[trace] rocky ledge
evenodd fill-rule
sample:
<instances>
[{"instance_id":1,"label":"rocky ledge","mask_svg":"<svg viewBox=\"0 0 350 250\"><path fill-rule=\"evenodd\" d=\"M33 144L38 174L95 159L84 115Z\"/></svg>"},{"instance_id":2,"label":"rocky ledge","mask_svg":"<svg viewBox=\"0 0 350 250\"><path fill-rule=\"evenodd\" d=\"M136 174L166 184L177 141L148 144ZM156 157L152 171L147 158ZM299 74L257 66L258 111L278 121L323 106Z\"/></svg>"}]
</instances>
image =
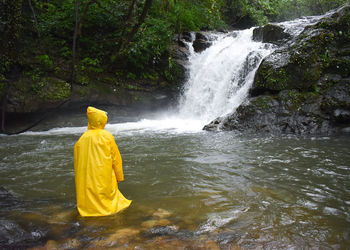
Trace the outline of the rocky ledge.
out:
<instances>
[{"instance_id":1,"label":"rocky ledge","mask_svg":"<svg viewBox=\"0 0 350 250\"><path fill-rule=\"evenodd\" d=\"M319 20L316 24L306 27L302 33L288 42L264 59L257 71L253 85L248 100L244 103L234 112L224 117L217 118L203 128L207 130L232 130L257 132L306 134L327 134L343 132L350 133L350 5L346 5ZM282 34L280 29L275 29L280 35L271 35L272 26L268 25L265 33L263 28L259 28L255 33L257 39L279 44L278 39L284 39L288 36ZM268 39L261 38L265 34L270 34ZM277 39L273 42L273 36Z\"/></svg>"}]
</instances>

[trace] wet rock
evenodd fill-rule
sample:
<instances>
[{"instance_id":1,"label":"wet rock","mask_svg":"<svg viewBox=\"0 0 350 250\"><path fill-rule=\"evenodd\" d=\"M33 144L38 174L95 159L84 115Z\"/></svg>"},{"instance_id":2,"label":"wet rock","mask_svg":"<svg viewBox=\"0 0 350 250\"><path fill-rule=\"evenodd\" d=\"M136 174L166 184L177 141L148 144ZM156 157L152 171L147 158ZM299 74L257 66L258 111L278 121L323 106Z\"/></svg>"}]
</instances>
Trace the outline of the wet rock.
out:
<instances>
[{"instance_id":1,"label":"wet rock","mask_svg":"<svg viewBox=\"0 0 350 250\"><path fill-rule=\"evenodd\" d=\"M285 133L302 134L324 134L333 133L337 131L333 126L330 120L331 118L322 112L321 108L321 96L310 93L301 93L295 90L283 91L276 96L265 95L252 98L249 102L242 105L233 113L223 118L219 118L204 127L207 130L213 130L217 129L224 130L235 130L242 131L259 132L277 134Z\"/></svg>"},{"instance_id":2,"label":"wet rock","mask_svg":"<svg viewBox=\"0 0 350 250\"><path fill-rule=\"evenodd\" d=\"M20 202L9 190L4 187L1 186L0 189L0 208L3 209L8 208L12 208L12 210L14 206L20 204Z\"/></svg>"},{"instance_id":3,"label":"wet rock","mask_svg":"<svg viewBox=\"0 0 350 250\"><path fill-rule=\"evenodd\" d=\"M27 247L30 243L35 241L37 239L36 235L33 235L22 228L20 225L13 221L6 219L0 219L0 246L6 249L7 248L20 248Z\"/></svg>"},{"instance_id":4,"label":"wet rock","mask_svg":"<svg viewBox=\"0 0 350 250\"><path fill-rule=\"evenodd\" d=\"M116 238L132 237L140 233L140 230L139 229L131 228L122 228L124 229L117 230L113 236L111 237Z\"/></svg>"},{"instance_id":5,"label":"wet rock","mask_svg":"<svg viewBox=\"0 0 350 250\"><path fill-rule=\"evenodd\" d=\"M323 100L322 105L322 109L326 112L333 115L337 120L340 113L345 113L350 110L350 80L346 80L348 81L340 81L326 90Z\"/></svg>"},{"instance_id":6,"label":"wet rock","mask_svg":"<svg viewBox=\"0 0 350 250\"><path fill-rule=\"evenodd\" d=\"M57 211L52 214L48 220L48 223L53 224L65 224L71 222L76 216L76 211L74 210L68 210L66 211Z\"/></svg>"},{"instance_id":7,"label":"wet rock","mask_svg":"<svg viewBox=\"0 0 350 250\"><path fill-rule=\"evenodd\" d=\"M212 45L211 44L211 43L205 35L201 33L197 32L195 36L195 41L194 39L193 45L194 51L198 53L203 51Z\"/></svg>"},{"instance_id":8,"label":"wet rock","mask_svg":"<svg viewBox=\"0 0 350 250\"><path fill-rule=\"evenodd\" d=\"M346 128L342 128L341 131L343 133L347 133L345 134L350 133L350 127L344 127Z\"/></svg>"},{"instance_id":9,"label":"wet rock","mask_svg":"<svg viewBox=\"0 0 350 250\"><path fill-rule=\"evenodd\" d=\"M180 35L180 39L185 40L187 42L192 42L193 38L191 32L184 32Z\"/></svg>"},{"instance_id":10,"label":"wet rock","mask_svg":"<svg viewBox=\"0 0 350 250\"><path fill-rule=\"evenodd\" d=\"M123 245L130 241L130 239L136 240L135 239L140 232L141 231L139 229L129 228L125 228L123 229L117 230L117 231L106 238L104 239L99 240L95 240L90 243L91 247L104 247L102 248L109 247L113 247Z\"/></svg>"},{"instance_id":11,"label":"wet rock","mask_svg":"<svg viewBox=\"0 0 350 250\"><path fill-rule=\"evenodd\" d=\"M79 241L77 239L73 238L69 238L63 241L63 242L59 244L59 248L62 249L79 249L81 245Z\"/></svg>"},{"instance_id":12,"label":"wet rock","mask_svg":"<svg viewBox=\"0 0 350 250\"><path fill-rule=\"evenodd\" d=\"M284 32L284 28L277 25L271 24L264 25L266 26L255 28L253 31L253 40L256 41L260 41L265 43L269 43L280 44L287 39L291 38L291 37L288 33Z\"/></svg>"},{"instance_id":13,"label":"wet rock","mask_svg":"<svg viewBox=\"0 0 350 250\"><path fill-rule=\"evenodd\" d=\"M350 36L344 35L350 33L350 26L348 20L350 15L349 10L343 12L343 16L336 18L327 18L323 19L316 25L310 26L301 33L292 43L278 49L264 59L259 68L256 75L252 90L253 95L257 95L266 92L272 93L287 89L297 89L303 91L310 91L314 89L320 79L326 74L335 74L345 78L349 76L348 70L350 63L349 57L340 56L338 51L346 48L350 42Z\"/></svg>"},{"instance_id":14,"label":"wet rock","mask_svg":"<svg viewBox=\"0 0 350 250\"><path fill-rule=\"evenodd\" d=\"M214 120L202 129L211 131L220 130L235 130L249 132L308 134L330 134L340 132L350 125L350 52L349 48L350 40L350 5L346 5L330 17L324 18L314 25L310 25L299 35L283 46L277 49L263 60L256 73L249 100L237 108L236 112ZM262 39L258 33L263 31L257 29L256 39Z\"/></svg>"},{"instance_id":15,"label":"wet rock","mask_svg":"<svg viewBox=\"0 0 350 250\"><path fill-rule=\"evenodd\" d=\"M34 112L39 110L43 107L47 108L51 108L56 107L59 103L68 99L70 95L70 84L65 81L64 80L52 77L45 77L38 80L40 81L34 82L31 78L23 77L17 81L13 83L12 90L9 96L7 111L17 113L25 113Z\"/></svg>"},{"instance_id":16,"label":"wet rock","mask_svg":"<svg viewBox=\"0 0 350 250\"><path fill-rule=\"evenodd\" d=\"M158 209L158 210L153 213L153 216L163 219L164 218L170 217L172 214L172 213L168 211L161 208Z\"/></svg>"},{"instance_id":17,"label":"wet rock","mask_svg":"<svg viewBox=\"0 0 350 250\"><path fill-rule=\"evenodd\" d=\"M60 249L60 248L59 244L55 241L54 240L51 240L47 241L47 242L44 247L46 248L44 249L51 250L56 250Z\"/></svg>"},{"instance_id":18,"label":"wet rock","mask_svg":"<svg viewBox=\"0 0 350 250\"><path fill-rule=\"evenodd\" d=\"M141 226L145 228L150 228L158 226L166 226L171 224L171 222L169 220L165 219L162 219L158 220L149 220L142 223Z\"/></svg>"},{"instance_id":19,"label":"wet rock","mask_svg":"<svg viewBox=\"0 0 350 250\"><path fill-rule=\"evenodd\" d=\"M237 241L239 238L240 237L236 234L232 232L221 232L216 235L215 240L221 244L219 245L227 245Z\"/></svg>"},{"instance_id":20,"label":"wet rock","mask_svg":"<svg viewBox=\"0 0 350 250\"><path fill-rule=\"evenodd\" d=\"M175 235L178 231L178 227L176 226L157 226L148 230L145 234L145 235L150 236L158 236Z\"/></svg>"}]
</instances>

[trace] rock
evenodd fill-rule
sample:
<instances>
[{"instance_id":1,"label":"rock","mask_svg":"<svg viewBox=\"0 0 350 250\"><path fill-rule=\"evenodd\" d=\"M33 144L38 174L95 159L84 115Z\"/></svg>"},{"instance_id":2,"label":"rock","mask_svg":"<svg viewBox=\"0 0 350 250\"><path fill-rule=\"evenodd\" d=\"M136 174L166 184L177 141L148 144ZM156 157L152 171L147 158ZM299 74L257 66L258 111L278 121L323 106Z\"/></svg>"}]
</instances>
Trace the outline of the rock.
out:
<instances>
[{"instance_id":1,"label":"rock","mask_svg":"<svg viewBox=\"0 0 350 250\"><path fill-rule=\"evenodd\" d=\"M140 233L140 230L139 229L131 228L122 228L124 229L120 229L116 231L113 237L115 238L115 237L119 238L128 237L132 237Z\"/></svg>"},{"instance_id":2,"label":"rock","mask_svg":"<svg viewBox=\"0 0 350 250\"><path fill-rule=\"evenodd\" d=\"M180 35L180 39L185 40L187 42L192 42L193 38L191 32L184 32Z\"/></svg>"},{"instance_id":3,"label":"rock","mask_svg":"<svg viewBox=\"0 0 350 250\"><path fill-rule=\"evenodd\" d=\"M349 110L337 109L336 109L333 114L334 117L337 122L345 123L349 123L350 121L350 112Z\"/></svg>"},{"instance_id":4,"label":"rock","mask_svg":"<svg viewBox=\"0 0 350 250\"><path fill-rule=\"evenodd\" d=\"M63 242L59 244L59 249L79 249L81 244L80 243L77 239L71 238L69 238L63 241Z\"/></svg>"},{"instance_id":5,"label":"rock","mask_svg":"<svg viewBox=\"0 0 350 250\"><path fill-rule=\"evenodd\" d=\"M1 209L8 208L12 208L16 205L20 204L20 202L9 190L4 187L0 186L0 207Z\"/></svg>"},{"instance_id":6,"label":"rock","mask_svg":"<svg viewBox=\"0 0 350 250\"><path fill-rule=\"evenodd\" d=\"M116 246L126 244L132 237L133 239L140 233L140 229L129 228L125 228L123 229L117 230L117 231L106 238L104 239L99 240L95 240L89 245L92 247L100 247L104 248L109 247L114 247Z\"/></svg>"},{"instance_id":7,"label":"rock","mask_svg":"<svg viewBox=\"0 0 350 250\"><path fill-rule=\"evenodd\" d=\"M34 112L39 110L43 107L47 108L51 108L56 107L59 103L68 99L70 95L70 84L63 80L57 78L51 77L44 77L39 79L35 81L27 77L22 77L17 81L13 83L11 88L12 90L9 94L8 106L7 107L7 112L21 113L25 113Z\"/></svg>"},{"instance_id":8,"label":"rock","mask_svg":"<svg viewBox=\"0 0 350 250\"><path fill-rule=\"evenodd\" d=\"M211 44L211 43L205 35L201 33L197 32L193 44L194 51L198 53L203 51L212 45Z\"/></svg>"},{"instance_id":9,"label":"rock","mask_svg":"<svg viewBox=\"0 0 350 250\"><path fill-rule=\"evenodd\" d=\"M214 131L219 129L270 133L278 134L283 133L306 134L329 134L346 131L350 124L350 5L346 5L332 15L321 19L318 23L306 27L304 31L285 45L277 49L263 60L256 73L253 85L250 91L249 101L237 108L235 112L223 117L214 120L202 129ZM255 39L263 39L263 30L256 30Z\"/></svg>"},{"instance_id":10,"label":"rock","mask_svg":"<svg viewBox=\"0 0 350 250\"><path fill-rule=\"evenodd\" d=\"M0 221L0 246L4 248L20 248L24 246L29 242L33 240L32 235L21 227L20 225L13 221L7 219L1 218Z\"/></svg>"},{"instance_id":11,"label":"rock","mask_svg":"<svg viewBox=\"0 0 350 250\"><path fill-rule=\"evenodd\" d=\"M150 229L146 232L146 235L151 236L160 236L171 235L175 235L178 231L179 228L176 226L157 226Z\"/></svg>"},{"instance_id":12,"label":"rock","mask_svg":"<svg viewBox=\"0 0 350 250\"><path fill-rule=\"evenodd\" d=\"M202 243L202 244L204 247L204 249L216 250L220 250L221 249L219 245L214 241L210 240L208 240ZM231 248L230 248L231 250L233 249Z\"/></svg>"},{"instance_id":13,"label":"rock","mask_svg":"<svg viewBox=\"0 0 350 250\"><path fill-rule=\"evenodd\" d=\"M350 127L344 127L346 128L342 128L341 131L343 133L350 133Z\"/></svg>"},{"instance_id":14,"label":"rock","mask_svg":"<svg viewBox=\"0 0 350 250\"><path fill-rule=\"evenodd\" d=\"M291 38L291 37L288 33L284 32L284 28L277 25L271 24L264 25L266 26L255 28L253 31L253 40L256 41L260 41L265 43L269 43L280 44L287 39Z\"/></svg>"},{"instance_id":15,"label":"rock","mask_svg":"<svg viewBox=\"0 0 350 250\"><path fill-rule=\"evenodd\" d=\"M76 216L76 211L74 210L68 210L66 211L60 211L53 214L48 221L48 223L53 224L65 224L73 220Z\"/></svg>"},{"instance_id":16,"label":"rock","mask_svg":"<svg viewBox=\"0 0 350 250\"><path fill-rule=\"evenodd\" d=\"M338 51L344 51L350 42L350 36L346 35L350 33L350 25L348 21L350 15L349 10L343 12L343 17L339 17L335 19L326 18L321 20L317 25L310 26L301 33L292 43L278 49L263 60L256 74L255 80L251 92L254 96L267 92L274 93L286 89L297 89L303 91L310 91L325 74L335 74L339 75L343 78L348 77L350 65L350 56L339 56Z\"/></svg>"},{"instance_id":17,"label":"rock","mask_svg":"<svg viewBox=\"0 0 350 250\"><path fill-rule=\"evenodd\" d=\"M163 219L164 218L170 217L172 214L172 213L168 211L161 208L158 209L158 210L153 213L153 216Z\"/></svg>"},{"instance_id":18,"label":"rock","mask_svg":"<svg viewBox=\"0 0 350 250\"><path fill-rule=\"evenodd\" d=\"M145 228L150 228L158 226L166 226L171 224L169 220L165 219L160 219L162 220L149 220L142 223L141 226Z\"/></svg>"},{"instance_id":19,"label":"rock","mask_svg":"<svg viewBox=\"0 0 350 250\"><path fill-rule=\"evenodd\" d=\"M348 81L340 81L333 86L329 87L326 91L323 98L322 104L322 108L326 113L331 114L337 119L338 114L340 109L343 113L350 110L350 80ZM335 111L338 110L337 112Z\"/></svg>"},{"instance_id":20,"label":"rock","mask_svg":"<svg viewBox=\"0 0 350 250\"><path fill-rule=\"evenodd\" d=\"M336 131L329 120L330 117L325 115L320 109L321 97L312 93L303 94L293 89L289 91L282 91L278 96L262 95L257 97L251 98L250 102L244 104L239 107L236 112L225 117L217 119L205 126L204 130L213 130L217 129L226 130L232 130L269 133L275 134L288 133L301 134L332 133Z\"/></svg>"},{"instance_id":21,"label":"rock","mask_svg":"<svg viewBox=\"0 0 350 250\"><path fill-rule=\"evenodd\" d=\"M48 250L56 250L61 249L59 245L56 241L52 240L49 240L45 245L45 249Z\"/></svg>"}]
</instances>

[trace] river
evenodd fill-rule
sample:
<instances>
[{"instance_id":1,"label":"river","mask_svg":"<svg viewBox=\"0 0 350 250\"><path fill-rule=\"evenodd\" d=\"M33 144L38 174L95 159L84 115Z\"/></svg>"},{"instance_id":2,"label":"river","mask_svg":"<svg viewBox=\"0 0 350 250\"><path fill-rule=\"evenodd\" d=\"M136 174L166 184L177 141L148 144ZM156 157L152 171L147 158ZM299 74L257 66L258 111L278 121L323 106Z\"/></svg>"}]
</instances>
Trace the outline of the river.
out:
<instances>
[{"instance_id":1,"label":"river","mask_svg":"<svg viewBox=\"0 0 350 250\"><path fill-rule=\"evenodd\" d=\"M3 200L0 208L2 227L11 227L11 230L2 228L1 239L11 240L14 246L39 245L49 239L61 242L72 238L78 241L80 246L103 246L109 237L122 229L132 229L131 237L122 234L109 242L112 246L136 246L148 248L171 244L177 247L196 247L213 242L224 249L237 245L243 248L335 248L348 246L350 242L350 171L349 137L306 137L286 136L280 137L236 134L231 132L190 132L167 130L130 129L118 132L116 138L124 162L125 182L120 184L120 189L126 197L133 200L132 206L120 214L106 218L80 218L76 211L72 147L79 137L79 133L55 131L14 136L2 136L0 146L0 183L9 193L7 200ZM10 230L13 234L7 235Z\"/></svg>"},{"instance_id":2,"label":"river","mask_svg":"<svg viewBox=\"0 0 350 250\"><path fill-rule=\"evenodd\" d=\"M184 88L182 97L175 109L151 115L141 113L137 115L112 107L98 107L108 110L110 120L106 127L115 137L123 159L125 179L119 186L126 198L134 200L131 207L116 215L98 218L81 218L76 211L73 162L73 146L86 128L87 121L84 108L74 112L60 113L31 131L16 136L0 136L0 246L4 248L22 248L40 246L63 248L99 248L118 247L122 249L303 249L311 248L344 249L350 245L350 171L349 136L311 136L248 134L232 132L206 132L201 129L208 121L235 110L245 99L260 61L273 50L273 46L251 41L251 30L221 34L214 34L212 47L199 54L192 53L189 66L189 78Z\"/></svg>"}]
</instances>

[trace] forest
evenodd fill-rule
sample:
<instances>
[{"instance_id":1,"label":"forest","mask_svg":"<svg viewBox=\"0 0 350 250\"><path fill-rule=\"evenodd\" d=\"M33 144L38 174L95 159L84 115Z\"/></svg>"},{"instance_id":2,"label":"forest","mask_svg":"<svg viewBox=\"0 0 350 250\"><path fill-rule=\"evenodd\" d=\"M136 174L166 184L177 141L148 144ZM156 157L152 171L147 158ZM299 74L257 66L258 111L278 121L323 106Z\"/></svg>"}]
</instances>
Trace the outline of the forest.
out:
<instances>
[{"instance_id":1,"label":"forest","mask_svg":"<svg viewBox=\"0 0 350 250\"><path fill-rule=\"evenodd\" d=\"M273 22L288 20L306 15L318 15L343 4L347 0L256 0L252 1L244 0L111 0L59 0L55 1L41 0L2 0L0 4L0 38L0 97L4 102L15 88L19 90L15 102L23 102L31 98L36 100L38 95L43 99L61 100L70 96L75 86L94 86L104 82L118 89L141 90L145 87L137 84L140 79L147 82L149 91L160 86L170 88L180 81L183 74L169 51L170 46L179 34L188 31L223 31L247 28ZM53 79L59 79L62 88L55 89L48 94L44 87ZM14 110L3 108L4 111L25 112L29 110ZM79 90L81 95L85 95L85 91Z\"/></svg>"},{"instance_id":2,"label":"forest","mask_svg":"<svg viewBox=\"0 0 350 250\"><path fill-rule=\"evenodd\" d=\"M54 0L0 0L0 249L295 249L349 249L350 241L350 4L348 0ZM119 199L111 201L114 207L95 201L109 216L97 216L89 211L80 215L80 198L88 200L93 196L105 198L111 193ZM83 151L81 168L75 163L78 153ZM85 189L76 180L92 184ZM82 150L96 144L96 150Z\"/></svg>"}]
</instances>

